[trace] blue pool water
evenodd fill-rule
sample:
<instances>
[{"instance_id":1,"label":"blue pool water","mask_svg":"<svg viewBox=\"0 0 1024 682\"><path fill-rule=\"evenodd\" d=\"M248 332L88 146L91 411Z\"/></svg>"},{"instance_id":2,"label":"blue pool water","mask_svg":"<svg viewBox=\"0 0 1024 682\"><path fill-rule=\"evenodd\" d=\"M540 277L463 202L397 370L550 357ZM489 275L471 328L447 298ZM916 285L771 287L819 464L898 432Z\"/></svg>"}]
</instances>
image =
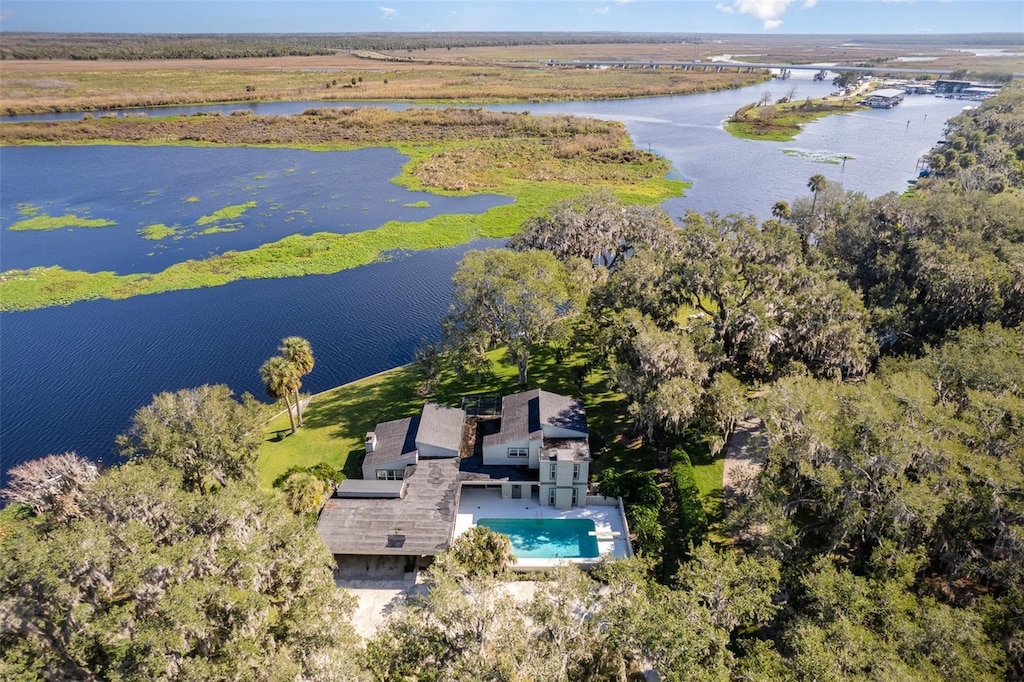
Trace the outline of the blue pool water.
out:
<instances>
[{"instance_id":1,"label":"blue pool water","mask_svg":"<svg viewBox=\"0 0 1024 682\"><path fill-rule=\"evenodd\" d=\"M599 556L597 538L590 534L596 530L594 521L589 519L480 519L477 524L508 536L512 545L513 552L517 558L595 558Z\"/></svg>"}]
</instances>

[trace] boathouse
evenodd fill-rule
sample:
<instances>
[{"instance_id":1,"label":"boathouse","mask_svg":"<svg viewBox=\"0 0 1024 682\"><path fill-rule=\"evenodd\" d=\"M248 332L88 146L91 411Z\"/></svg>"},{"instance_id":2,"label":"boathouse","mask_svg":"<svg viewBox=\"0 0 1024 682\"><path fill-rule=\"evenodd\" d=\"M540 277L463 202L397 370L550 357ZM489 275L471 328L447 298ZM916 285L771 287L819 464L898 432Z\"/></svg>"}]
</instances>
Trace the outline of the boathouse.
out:
<instances>
[{"instance_id":1,"label":"boathouse","mask_svg":"<svg viewBox=\"0 0 1024 682\"><path fill-rule=\"evenodd\" d=\"M874 108L883 108L887 109L892 108L899 104L903 99L905 95L905 91L895 88L889 88L873 91L860 104Z\"/></svg>"}]
</instances>

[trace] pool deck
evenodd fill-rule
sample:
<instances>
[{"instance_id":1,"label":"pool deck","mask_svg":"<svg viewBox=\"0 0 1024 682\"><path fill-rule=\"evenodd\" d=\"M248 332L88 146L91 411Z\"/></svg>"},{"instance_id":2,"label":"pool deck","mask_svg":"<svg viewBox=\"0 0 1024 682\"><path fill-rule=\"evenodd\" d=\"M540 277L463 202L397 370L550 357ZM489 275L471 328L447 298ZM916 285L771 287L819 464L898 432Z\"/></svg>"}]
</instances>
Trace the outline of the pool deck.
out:
<instances>
[{"instance_id":1,"label":"pool deck","mask_svg":"<svg viewBox=\"0 0 1024 682\"><path fill-rule=\"evenodd\" d=\"M540 505L537 499L502 499L497 490L463 486L456 517L454 532L455 537L476 525L479 519L489 518L532 519L591 519L594 523L598 538L599 559L582 558L570 559L518 559L514 568L522 570L543 570L565 563L587 566L603 558L625 558L631 555L626 539L626 533L618 506L606 505L592 505L561 510L551 506Z\"/></svg>"}]
</instances>

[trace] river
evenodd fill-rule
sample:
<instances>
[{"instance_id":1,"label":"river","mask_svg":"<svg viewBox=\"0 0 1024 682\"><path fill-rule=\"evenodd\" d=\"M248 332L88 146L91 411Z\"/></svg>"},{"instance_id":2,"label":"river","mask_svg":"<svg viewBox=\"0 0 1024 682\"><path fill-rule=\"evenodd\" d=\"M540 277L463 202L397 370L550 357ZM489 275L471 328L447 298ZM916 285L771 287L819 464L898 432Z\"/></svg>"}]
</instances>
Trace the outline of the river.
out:
<instances>
[{"instance_id":1,"label":"river","mask_svg":"<svg viewBox=\"0 0 1024 682\"><path fill-rule=\"evenodd\" d=\"M299 335L310 339L318 362L303 387L313 393L409 361L419 342L439 337L439 321L451 299L450 276L466 249L498 246L489 240L454 249L395 256L393 260L327 276L238 282L222 287L0 315L0 470L45 454L73 450L97 460L114 461L113 439L128 426L132 412L158 392L209 383L226 383L235 390L263 395L257 369L284 336ZM914 174L917 158L942 136L944 122L962 109L962 102L923 96L909 98L893 110L871 110L814 121L793 143L755 142L733 138L721 129L721 122L743 104L759 99L766 89L774 96L815 97L830 91L830 85L795 78L732 91L661 98L488 107L493 109L587 115L624 121L637 146L668 157L679 177L694 184L684 196L667 201L664 207L675 217L688 210L751 213L765 218L774 202L806 194L806 180L816 172L870 196L901 189ZM46 190L69 206L68 189L53 179L69 148L57 148L53 169L16 166L17 150L3 150L2 177L6 188L9 173L47 179ZM122 192L115 182L90 192L87 203L93 207L137 202L139 192ZM291 114L325 104L319 101L246 105L257 114ZM263 156L256 166L239 170L240 175L283 177L295 162L269 163ZM27 198L4 192L0 201L8 225ZM237 105L150 110L148 115L239 109ZM122 263L126 254L105 252L94 262ZM0 235L0 262L6 270L9 234ZM62 257L81 265L82 253L70 248ZM181 211L182 192L166 191ZM166 187L152 178L137 189ZM354 198L342 195L329 201L352 203ZM440 198L429 197L431 207L442 206ZM393 209L404 208L405 199L395 199ZM25 262L14 247L10 258ZM367 104L336 102L334 106Z\"/></svg>"}]
</instances>

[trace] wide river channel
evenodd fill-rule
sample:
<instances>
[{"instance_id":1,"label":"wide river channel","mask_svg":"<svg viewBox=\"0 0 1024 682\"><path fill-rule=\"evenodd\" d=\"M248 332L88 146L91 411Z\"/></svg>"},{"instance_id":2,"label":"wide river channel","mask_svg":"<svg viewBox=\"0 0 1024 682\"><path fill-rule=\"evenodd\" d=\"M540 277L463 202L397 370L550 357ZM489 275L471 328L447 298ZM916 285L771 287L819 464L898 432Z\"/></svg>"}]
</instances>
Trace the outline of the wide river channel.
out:
<instances>
[{"instance_id":1,"label":"wide river channel","mask_svg":"<svg viewBox=\"0 0 1024 682\"><path fill-rule=\"evenodd\" d=\"M303 390L316 392L408 362L422 340L435 340L451 295L450 277L466 249L500 247L498 241L479 241L461 248L396 255L387 261L327 276L237 282L226 286L0 315L0 473L27 459L70 450L104 462L115 462L114 437L127 428L132 412L158 392L217 382L262 397L258 368L285 335L300 335L310 340L318 361ZM399 170L403 158L390 149L318 153L292 150L126 147L0 147L0 270L58 264L70 269L154 272L178 261L280 239L285 235L329 228L341 232L373 228L390 219L415 220L437 214L481 212L508 199L497 195L453 199L406 191L388 182ZM765 91L800 98L826 95L832 86L796 77L738 90L678 97L489 107L502 110L579 114L624 121L637 146L663 155L692 187L663 206L675 217L688 210L750 213L766 218L774 201L805 195L807 179L816 173L872 196L905 189L920 156L942 137L945 121L963 109L963 102L926 96L909 97L893 110L869 110L815 121L792 143L741 141L722 131L721 122L743 104L758 100ZM113 219L117 227L14 233L7 228L33 211ZM245 106L257 114L295 114L324 102L289 102ZM136 232L155 223L178 228L175 236L159 240L146 240ZM149 116L244 108L234 105L147 110ZM237 206L237 216L217 218L217 210Z\"/></svg>"}]
</instances>

